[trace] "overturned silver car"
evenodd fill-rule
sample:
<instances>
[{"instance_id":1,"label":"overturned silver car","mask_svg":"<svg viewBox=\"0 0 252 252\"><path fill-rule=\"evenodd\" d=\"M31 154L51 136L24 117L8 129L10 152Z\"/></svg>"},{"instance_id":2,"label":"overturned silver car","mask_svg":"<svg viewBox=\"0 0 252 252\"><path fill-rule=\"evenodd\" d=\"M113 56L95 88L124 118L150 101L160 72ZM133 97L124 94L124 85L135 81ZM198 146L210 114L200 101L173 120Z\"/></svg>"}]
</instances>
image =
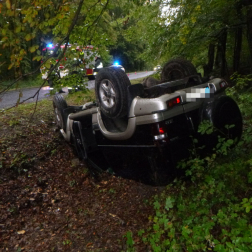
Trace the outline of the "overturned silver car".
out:
<instances>
[{"instance_id":1,"label":"overturned silver car","mask_svg":"<svg viewBox=\"0 0 252 252\"><path fill-rule=\"evenodd\" d=\"M162 81L150 87L146 87L140 83L135 85L131 84L126 74L120 69L111 67L100 70L95 81L96 102L84 104L83 106L68 106L62 95L55 95L53 101L54 110L57 124L65 140L73 144L80 158L88 161L92 167L106 169L111 168L119 175L140 174L148 174L148 182L155 184L165 184L177 174L175 167L178 160L188 157L193 138L198 140L198 146L205 146L204 151L211 151L216 145L220 136L238 141L242 133L242 117L239 109L235 101L226 95L224 91L228 84L224 79L218 78L204 81L190 62L183 60L171 60L165 65L161 74ZM212 134L202 135L198 133L198 127L204 121L210 122L216 130ZM227 128L226 125L233 125Z\"/></svg>"}]
</instances>

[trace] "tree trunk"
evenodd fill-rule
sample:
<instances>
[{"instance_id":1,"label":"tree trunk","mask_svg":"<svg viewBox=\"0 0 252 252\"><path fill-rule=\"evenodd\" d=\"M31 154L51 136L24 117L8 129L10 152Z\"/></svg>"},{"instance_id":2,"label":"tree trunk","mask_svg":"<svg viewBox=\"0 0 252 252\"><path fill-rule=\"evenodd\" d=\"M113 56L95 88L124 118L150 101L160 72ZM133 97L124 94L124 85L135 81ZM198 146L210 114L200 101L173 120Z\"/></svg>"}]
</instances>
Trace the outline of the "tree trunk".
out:
<instances>
[{"instance_id":1,"label":"tree trunk","mask_svg":"<svg viewBox=\"0 0 252 252\"><path fill-rule=\"evenodd\" d=\"M218 39L217 52L215 62L215 66L216 70L219 70L221 77L222 77L226 76L227 72L226 55L226 51L227 33L227 29L225 28L221 31L220 35Z\"/></svg>"},{"instance_id":2,"label":"tree trunk","mask_svg":"<svg viewBox=\"0 0 252 252\"><path fill-rule=\"evenodd\" d=\"M221 76L223 77L225 76L227 72L226 69L227 71L226 56L226 50L227 34L227 30L226 28L223 32L223 34L221 36L221 45L222 49L221 58Z\"/></svg>"},{"instance_id":3,"label":"tree trunk","mask_svg":"<svg viewBox=\"0 0 252 252\"><path fill-rule=\"evenodd\" d=\"M240 63L241 52L242 46L242 38L243 30L242 26L240 26L236 28L235 33L234 49L233 62L233 72L239 71ZM242 23L243 16L242 13L242 3L241 1L237 1L235 5L236 6L236 10L237 16L241 23Z\"/></svg>"},{"instance_id":4,"label":"tree trunk","mask_svg":"<svg viewBox=\"0 0 252 252\"><path fill-rule=\"evenodd\" d=\"M215 70L218 70L220 68L221 62L221 47L220 42L218 42L217 47L217 49L215 61Z\"/></svg>"},{"instance_id":5,"label":"tree trunk","mask_svg":"<svg viewBox=\"0 0 252 252\"><path fill-rule=\"evenodd\" d=\"M242 27L238 27L235 32L235 37L234 48L233 65L233 71L235 72L239 70L240 62L241 51L242 45L242 33L243 31Z\"/></svg>"},{"instance_id":6,"label":"tree trunk","mask_svg":"<svg viewBox=\"0 0 252 252\"><path fill-rule=\"evenodd\" d=\"M247 37L250 53L250 72L252 72L252 5L250 5L249 7L248 5L247 16Z\"/></svg>"},{"instance_id":7,"label":"tree trunk","mask_svg":"<svg viewBox=\"0 0 252 252\"><path fill-rule=\"evenodd\" d=\"M212 72L213 71L214 59L215 45L211 43L210 42L208 49L208 62L204 67L204 77L210 76L210 75Z\"/></svg>"}]
</instances>

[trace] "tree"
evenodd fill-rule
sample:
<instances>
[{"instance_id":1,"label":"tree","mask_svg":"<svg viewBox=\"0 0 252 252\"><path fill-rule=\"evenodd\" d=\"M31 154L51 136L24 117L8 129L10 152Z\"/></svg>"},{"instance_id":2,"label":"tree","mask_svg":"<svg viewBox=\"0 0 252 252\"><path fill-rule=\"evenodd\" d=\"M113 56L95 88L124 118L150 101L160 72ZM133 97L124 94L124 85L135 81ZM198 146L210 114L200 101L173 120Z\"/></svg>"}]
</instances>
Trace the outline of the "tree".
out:
<instances>
[{"instance_id":1,"label":"tree","mask_svg":"<svg viewBox=\"0 0 252 252\"><path fill-rule=\"evenodd\" d=\"M146 66L145 62L140 58L140 54L145 50L145 40L141 40L138 35L138 33L134 28L137 24L140 16L136 15L138 11L143 5L144 1L125 1L113 0L111 9L109 9L108 13L110 17L111 21L111 25L113 29L114 35L114 42L110 47L109 45L110 52L113 56L114 60L118 60L126 69L128 71L143 70Z\"/></svg>"},{"instance_id":2,"label":"tree","mask_svg":"<svg viewBox=\"0 0 252 252\"><path fill-rule=\"evenodd\" d=\"M148 4L153 8L149 9L147 4L142 7L142 12L145 13L139 21L137 25L142 37L145 37L148 49L144 53L143 57L150 59L155 59L164 62L173 57L181 56L194 62L200 72L204 70L204 75L217 74L223 76L229 76L232 72L240 70L240 65L247 65L244 54L250 53L250 60L251 56L252 33L251 30L251 1L247 0L199 0L194 2L187 0L177 1L179 0L161 0L159 1L152 1ZM139 28L145 25L144 29ZM243 42L243 38L247 40Z\"/></svg>"},{"instance_id":3,"label":"tree","mask_svg":"<svg viewBox=\"0 0 252 252\"><path fill-rule=\"evenodd\" d=\"M0 9L1 33L0 37L1 43L0 55L1 59L1 63L0 67L1 75L11 76L10 79L16 79L11 84L6 87L0 86L0 93L4 93L16 84L21 79L25 77L39 72L41 66L40 62L42 58L41 51L48 39L57 46L56 51L60 48L61 45L65 45L64 50L59 54L58 61L49 72L49 75L58 65L66 52L68 42L84 46L91 44L98 47L100 54L107 55L105 48L111 43L110 34L112 33L110 27L106 25L106 10L109 4L109 0L98 0L94 2L91 0L82 0L69 2L65 0L55 1L57 0L25 0L15 1L7 0L3 3L0 3ZM47 59L43 61L43 65L49 67L51 63ZM33 98L39 93L37 92Z\"/></svg>"}]
</instances>

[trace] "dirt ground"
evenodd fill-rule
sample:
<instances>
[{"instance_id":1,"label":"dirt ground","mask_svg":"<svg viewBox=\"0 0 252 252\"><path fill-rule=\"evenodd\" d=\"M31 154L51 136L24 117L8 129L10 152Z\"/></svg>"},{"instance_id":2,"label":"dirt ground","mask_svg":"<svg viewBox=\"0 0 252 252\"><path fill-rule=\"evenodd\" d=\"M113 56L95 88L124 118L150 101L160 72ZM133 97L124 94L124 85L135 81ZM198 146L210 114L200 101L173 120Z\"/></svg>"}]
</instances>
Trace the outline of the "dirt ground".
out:
<instances>
[{"instance_id":1,"label":"dirt ground","mask_svg":"<svg viewBox=\"0 0 252 252\"><path fill-rule=\"evenodd\" d=\"M92 177L85 162L79 161L74 152L72 147L63 140L55 129L54 119L52 113L46 114L42 110L31 121L27 115L17 111L1 115L0 126L1 130L0 139L0 251L100 251L127 251L127 242L126 233L130 231L134 234L134 241L138 251L149 251L136 235L140 229L145 229L152 224L150 216L155 214L151 203L153 195L159 192L162 188L155 187L127 179L117 177L105 172L100 175L99 180Z\"/></svg>"}]
</instances>

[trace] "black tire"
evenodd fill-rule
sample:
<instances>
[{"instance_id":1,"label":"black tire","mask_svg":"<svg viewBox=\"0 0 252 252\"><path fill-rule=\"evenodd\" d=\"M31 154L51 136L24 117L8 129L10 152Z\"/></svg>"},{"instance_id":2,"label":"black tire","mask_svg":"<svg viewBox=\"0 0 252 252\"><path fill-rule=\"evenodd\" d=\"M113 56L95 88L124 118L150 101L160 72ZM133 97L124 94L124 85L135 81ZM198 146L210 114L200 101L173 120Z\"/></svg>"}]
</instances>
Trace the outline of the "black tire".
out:
<instances>
[{"instance_id":1,"label":"black tire","mask_svg":"<svg viewBox=\"0 0 252 252\"><path fill-rule=\"evenodd\" d=\"M161 80L164 81L171 81L175 80L182 79L188 76L195 75L197 74L197 71L193 64L189 61L184 59L173 59L169 61L164 65L164 66L161 73Z\"/></svg>"},{"instance_id":2,"label":"black tire","mask_svg":"<svg viewBox=\"0 0 252 252\"><path fill-rule=\"evenodd\" d=\"M243 122L242 121L242 116L239 108L235 101L231 98L227 96L220 96L212 101L203 103L202 108L200 114L201 121L206 120L210 121L213 125L216 130L212 134L208 135L203 135L203 139L205 146L206 144L207 149L211 149L215 147L218 142L218 136L225 137L223 138L235 140L235 144L240 140L242 133ZM228 129L225 126L228 125L236 125L232 128Z\"/></svg>"},{"instance_id":3,"label":"black tire","mask_svg":"<svg viewBox=\"0 0 252 252\"><path fill-rule=\"evenodd\" d=\"M131 84L125 72L118 68L111 67L109 68L105 68L101 69L96 77L95 86L96 97L97 103L104 115L110 118L119 118L123 117L127 114L128 110L127 89Z\"/></svg>"},{"instance_id":4,"label":"black tire","mask_svg":"<svg viewBox=\"0 0 252 252\"><path fill-rule=\"evenodd\" d=\"M53 97L53 105L55 117L57 127L60 129L66 130L66 123L64 119L64 109L68 108L67 107L67 104L65 100L62 95L61 95L58 94Z\"/></svg>"}]
</instances>

